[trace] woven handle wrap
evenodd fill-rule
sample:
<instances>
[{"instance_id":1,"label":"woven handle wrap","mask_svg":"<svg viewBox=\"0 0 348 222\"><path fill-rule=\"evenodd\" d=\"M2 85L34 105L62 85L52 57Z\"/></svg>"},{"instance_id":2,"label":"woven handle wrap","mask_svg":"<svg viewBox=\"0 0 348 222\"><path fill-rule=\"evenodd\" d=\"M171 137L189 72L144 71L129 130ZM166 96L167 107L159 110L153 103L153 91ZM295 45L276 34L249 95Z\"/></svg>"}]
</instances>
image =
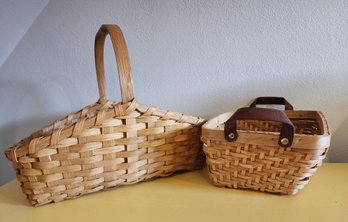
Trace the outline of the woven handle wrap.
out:
<instances>
[{"instance_id":1,"label":"woven handle wrap","mask_svg":"<svg viewBox=\"0 0 348 222\"><path fill-rule=\"evenodd\" d=\"M278 142L280 146L284 147L288 147L292 145L295 129L293 124L286 115L283 111L272 109L248 107L238 109L226 122L224 130L224 136L227 141L236 141L238 137L237 128L237 120L250 120L273 121L282 122L282 127L280 133L279 141Z\"/></svg>"},{"instance_id":2,"label":"woven handle wrap","mask_svg":"<svg viewBox=\"0 0 348 222\"><path fill-rule=\"evenodd\" d=\"M131 73L130 61L129 58L126 43L121 30L117 25L102 25L96 35L95 40L95 59L97 78L100 97L99 102L103 103L107 100L106 83L105 79L104 62L104 45L106 36L110 35L111 40L115 54L119 77L119 80L121 91L122 104L127 103L134 99L133 87L133 83Z\"/></svg>"},{"instance_id":3,"label":"woven handle wrap","mask_svg":"<svg viewBox=\"0 0 348 222\"><path fill-rule=\"evenodd\" d=\"M285 110L293 110L293 107L285 98L281 97L257 97L249 107L256 107L257 104L272 104L283 105L285 106Z\"/></svg>"}]
</instances>

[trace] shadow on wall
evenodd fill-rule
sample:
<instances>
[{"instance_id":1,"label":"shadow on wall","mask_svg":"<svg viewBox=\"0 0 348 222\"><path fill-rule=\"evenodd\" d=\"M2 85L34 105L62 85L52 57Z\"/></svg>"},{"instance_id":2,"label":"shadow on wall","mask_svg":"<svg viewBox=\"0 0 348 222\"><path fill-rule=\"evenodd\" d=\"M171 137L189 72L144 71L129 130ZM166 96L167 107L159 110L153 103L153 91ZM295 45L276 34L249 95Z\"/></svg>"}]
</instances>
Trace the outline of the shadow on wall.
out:
<instances>
[{"instance_id":1,"label":"shadow on wall","mask_svg":"<svg viewBox=\"0 0 348 222\"><path fill-rule=\"evenodd\" d=\"M328 153L330 162L346 162L348 159L348 138L347 140L348 134L348 116L332 134L331 141L332 146L330 148Z\"/></svg>"},{"instance_id":2,"label":"shadow on wall","mask_svg":"<svg viewBox=\"0 0 348 222\"><path fill-rule=\"evenodd\" d=\"M299 107L307 109L311 108L315 110L320 110L322 101L316 97L315 92L308 92L308 87L305 87L308 83L317 84L319 80L315 78L315 74L306 74L299 82L294 79L287 79L291 75L280 75L268 81L266 86L256 87L266 80L247 76L241 81L234 82L232 77L228 79L226 84L203 89L197 93L193 92L188 95L175 95L171 98L169 103L164 104L167 109L180 110L177 106L183 103L182 99L185 96L185 101L194 104L190 113L197 113L198 108L201 108L201 114L207 117L211 117L229 111L233 111L240 107L249 105L252 100L259 96L284 96L291 101L299 101L294 103L295 109ZM32 132L41 129L42 127L67 114L57 114L57 110L63 111L62 106L71 106L72 102L86 99L81 95L71 94L67 93L75 88L69 81L64 81L64 78L56 75L55 78L60 81L49 79L40 82L40 85L47 85L47 89L40 86L34 86L26 82L9 81L14 85L19 92L12 94L14 104L4 104L4 107L11 107L4 110L0 110L7 117L11 116L16 117L23 110L30 112L29 116L23 117L18 120L10 121L0 127L0 166L2 170L0 172L0 185L14 178L14 172L9 161L4 157L4 152L7 147L19 141L17 140L28 136ZM331 161L346 161L348 158L348 154L345 149L344 140L348 131L348 117L334 133L332 140L332 145L329 155ZM2 92L12 92L16 91L2 78L0 86ZM59 97L63 97L69 99L69 103L60 103L55 107L51 99ZM330 104L332 101L326 101L324 113L332 113L332 109L336 109L337 104ZM251 85L255 90L245 90L245 84ZM63 96L56 92L57 88L61 89ZM229 82L233 82L233 86L227 84ZM81 102L78 108L83 108ZM48 108L46 104L51 104L52 106ZM297 94L290 94L293 90ZM165 95L160 95L157 97L165 97ZM214 81L208 83L214 85ZM10 108L15 106L15 110Z\"/></svg>"}]
</instances>

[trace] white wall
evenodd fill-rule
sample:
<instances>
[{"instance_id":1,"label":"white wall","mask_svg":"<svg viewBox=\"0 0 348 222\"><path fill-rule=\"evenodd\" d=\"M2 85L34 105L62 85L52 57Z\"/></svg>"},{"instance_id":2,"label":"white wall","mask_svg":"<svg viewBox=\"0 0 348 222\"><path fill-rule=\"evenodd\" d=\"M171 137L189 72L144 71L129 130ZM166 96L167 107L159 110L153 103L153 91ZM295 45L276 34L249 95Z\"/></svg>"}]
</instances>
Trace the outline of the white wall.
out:
<instances>
[{"instance_id":1,"label":"white wall","mask_svg":"<svg viewBox=\"0 0 348 222\"><path fill-rule=\"evenodd\" d=\"M102 23L116 23L120 25L126 37L132 63L136 97L141 103L201 116L208 118L247 104L254 98L261 95L275 95L287 97L298 109L310 109L321 110L327 115L334 134L329 157L330 161L348 161L348 72L348 4L346 0L296 1L229 1L134 1L51 0L38 17L7 60L0 68L0 146L2 150L55 119L96 101L98 98L93 55L94 34ZM108 73L110 93L119 98L115 64L108 44L106 67ZM14 178L10 163L6 160L1 151L0 168L0 184Z\"/></svg>"}]
</instances>

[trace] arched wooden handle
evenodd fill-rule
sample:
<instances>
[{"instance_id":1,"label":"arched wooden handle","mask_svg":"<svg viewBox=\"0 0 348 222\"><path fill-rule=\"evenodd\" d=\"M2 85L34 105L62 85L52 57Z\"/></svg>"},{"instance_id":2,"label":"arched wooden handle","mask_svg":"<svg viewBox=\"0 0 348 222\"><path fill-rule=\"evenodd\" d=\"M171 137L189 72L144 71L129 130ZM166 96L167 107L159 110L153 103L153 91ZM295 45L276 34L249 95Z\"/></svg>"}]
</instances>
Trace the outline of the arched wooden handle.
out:
<instances>
[{"instance_id":1,"label":"arched wooden handle","mask_svg":"<svg viewBox=\"0 0 348 222\"><path fill-rule=\"evenodd\" d=\"M285 106L285 110L293 110L293 107L285 98L281 97L257 97L249 107L256 107L257 104L272 104L283 105Z\"/></svg>"},{"instance_id":2,"label":"arched wooden handle","mask_svg":"<svg viewBox=\"0 0 348 222\"><path fill-rule=\"evenodd\" d=\"M224 136L227 141L235 141L238 139L237 126L237 120L250 120L273 121L282 122L282 127L280 133L279 142L278 140L279 145L283 147L287 147L291 146L294 138L295 128L293 124L284 112L279 110L273 109L259 108L249 107L245 107L239 109L226 121L224 131Z\"/></svg>"},{"instance_id":3,"label":"arched wooden handle","mask_svg":"<svg viewBox=\"0 0 348 222\"><path fill-rule=\"evenodd\" d=\"M129 57L127 48L125 40L121 30L117 25L104 24L100 28L97 33L95 39L95 60L97 77L99 92L100 97L99 102L103 102L107 100L108 96L107 96L105 75L104 66L104 49L105 39L107 35L110 35L111 40L115 54L119 77L119 81L121 90L121 98L122 103L128 103L134 99L133 87L133 83L131 73L131 69Z\"/></svg>"}]
</instances>

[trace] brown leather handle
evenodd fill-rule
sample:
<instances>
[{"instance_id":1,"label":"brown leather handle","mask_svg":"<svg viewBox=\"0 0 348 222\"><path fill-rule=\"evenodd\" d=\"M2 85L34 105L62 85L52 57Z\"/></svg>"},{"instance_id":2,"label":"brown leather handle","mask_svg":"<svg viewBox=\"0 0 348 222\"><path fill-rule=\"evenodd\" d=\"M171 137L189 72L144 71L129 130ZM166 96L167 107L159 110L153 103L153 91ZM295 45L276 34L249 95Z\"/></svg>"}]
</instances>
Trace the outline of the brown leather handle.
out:
<instances>
[{"instance_id":1,"label":"brown leather handle","mask_svg":"<svg viewBox=\"0 0 348 222\"><path fill-rule=\"evenodd\" d=\"M100 97L99 102L103 103L107 100L107 96L105 76L104 65L104 49L105 39L107 35L110 35L111 40L115 54L119 77L119 81L121 90L121 95L122 103L126 103L132 101L134 98L133 87L133 83L131 73L131 69L129 57L127 48L125 40L121 30L117 25L104 24L100 28L97 33L95 39L95 60L97 77L99 92Z\"/></svg>"},{"instance_id":2,"label":"brown leather handle","mask_svg":"<svg viewBox=\"0 0 348 222\"><path fill-rule=\"evenodd\" d=\"M292 145L295 129L293 124L283 111L278 110L274 109L259 108L249 107L245 107L239 109L226 121L224 131L224 136L227 141L236 141L238 137L237 128L237 120L252 120L273 121L282 122L282 127L280 133L279 141L278 142L280 146L284 147L288 147Z\"/></svg>"},{"instance_id":3,"label":"brown leather handle","mask_svg":"<svg viewBox=\"0 0 348 222\"><path fill-rule=\"evenodd\" d=\"M295 109L293 107L285 98L281 97L257 97L249 107L256 107L257 104L274 104L283 105L285 106L285 110L291 110Z\"/></svg>"}]
</instances>

